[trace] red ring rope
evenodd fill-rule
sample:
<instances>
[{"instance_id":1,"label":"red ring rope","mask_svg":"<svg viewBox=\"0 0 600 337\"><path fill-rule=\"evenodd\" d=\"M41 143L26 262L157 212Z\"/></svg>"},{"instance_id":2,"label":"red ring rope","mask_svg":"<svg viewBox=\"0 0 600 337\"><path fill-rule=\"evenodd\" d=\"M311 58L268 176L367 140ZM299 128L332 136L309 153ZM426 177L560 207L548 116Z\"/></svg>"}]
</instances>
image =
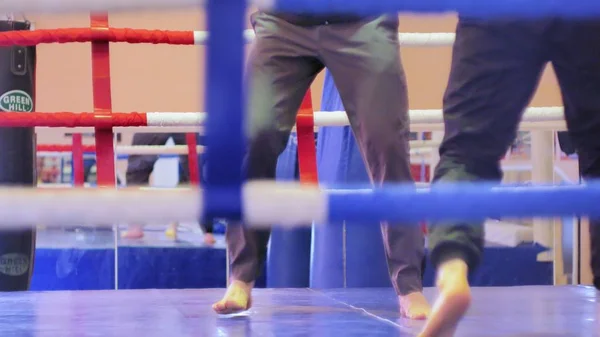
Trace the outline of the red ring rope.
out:
<instances>
[{"instance_id":1,"label":"red ring rope","mask_svg":"<svg viewBox=\"0 0 600 337\"><path fill-rule=\"evenodd\" d=\"M73 152L73 156L75 151L72 145L49 144L39 144L36 148L37 152ZM96 149L95 145L81 145L81 153L95 153Z\"/></svg>"},{"instance_id":2,"label":"red ring rope","mask_svg":"<svg viewBox=\"0 0 600 337\"><path fill-rule=\"evenodd\" d=\"M194 31L170 31L118 28L107 27L101 20L92 20L93 28L44 29L29 31L12 31L0 33L0 46L11 46L15 45L28 46L51 43L74 43L97 42L107 43L111 42L163 44L180 45L194 45ZM99 15L95 19L102 19ZM104 29L96 29L100 27L104 27Z\"/></svg>"},{"instance_id":3,"label":"red ring rope","mask_svg":"<svg viewBox=\"0 0 600 337\"><path fill-rule=\"evenodd\" d=\"M3 112L0 116L0 127L96 127L104 129L119 126L126 126L130 127L143 126L147 126L147 117L146 113L133 112L129 113L113 113L109 115L102 113L84 113L62 112L34 112L26 114L11 112Z\"/></svg>"}]
</instances>

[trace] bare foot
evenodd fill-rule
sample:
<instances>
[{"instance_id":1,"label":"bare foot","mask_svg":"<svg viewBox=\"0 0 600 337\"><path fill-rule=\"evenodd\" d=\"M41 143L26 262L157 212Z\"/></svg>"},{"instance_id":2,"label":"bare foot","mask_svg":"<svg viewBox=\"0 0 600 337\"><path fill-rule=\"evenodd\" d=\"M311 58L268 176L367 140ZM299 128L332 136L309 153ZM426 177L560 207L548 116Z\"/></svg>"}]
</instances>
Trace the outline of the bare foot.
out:
<instances>
[{"instance_id":1,"label":"bare foot","mask_svg":"<svg viewBox=\"0 0 600 337\"><path fill-rule=\"evenodd\" d=\"M212 309L218 314L225 315L237 313L250 309L251 305L251 292L253 285L233 280L229 286L223 298L219 301L213 304Z\"/></svg>"},{"instance_id":2,"label":"bare foot","mask_svg":"<svg viewBox=\"0 0 600 337\"><path fill-rule=\"evenodd\" d=\"M168 238L173 239L177 239L177 235L178 225L177 223L171 223L165 232L165 234Z\"/></svg>"},{"instance_id":3,"label":"bare foot","mask_svg":"<svg viewBox=\"0 0 600 337\"><path fill-rule=\"evenodd\" d=\"M207 245L211 245L211 246L215 244L216 243L216 239L215 239L213 234L211 233L208 233L204 234L204 243Z\"/></svg>"},{"instance_id":4,"label":"bare foot","mask_svg":"<svg viewBox=\"0 0 600 337\"><path fill-rule=\"evenodd\" d=\"M468 268L465 262L459 259L454 259L443 263L438 267L437 285L439 292L438 298L434 304L432 313L418 337L449 337L453 335L458 323L465 313L470 305L471 299L471 293L467 278L468 274Z\"/></svg>"},{"instance_id":5,"label":"bare foot","mask_svg":"<svg viewBox=\"0 0 600 337\"><path fill-rule=\"evenodd\" d=\"M131 225L126 231L122 232L121 236L122 238L131 239L140 239L144 237L143 227L139 225Z\"/></svg>"},{"instance_id":6,"label":"bare foot","mask_svg":"<svg viewBox=\"0 0 600 337\"><path fill-rule=\"evenodd\" d=\"M401 315L404 317L415 320L423 320L427 318L431 312L431 308L427 300L421 292L415 292L399 297L400 311Z\"/></svg>"}]
</instances>

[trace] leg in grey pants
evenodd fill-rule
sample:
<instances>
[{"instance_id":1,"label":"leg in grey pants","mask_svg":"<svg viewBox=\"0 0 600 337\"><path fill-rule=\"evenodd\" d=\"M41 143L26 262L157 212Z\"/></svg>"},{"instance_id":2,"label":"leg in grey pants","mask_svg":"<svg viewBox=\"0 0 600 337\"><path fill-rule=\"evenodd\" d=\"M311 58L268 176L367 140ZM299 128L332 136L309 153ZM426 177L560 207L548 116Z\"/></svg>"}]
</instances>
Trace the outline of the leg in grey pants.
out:
<instances>
[{"instance_id":1,"label":"leg in grey pants","mask_svg":"<svg viewBox=\"0 0 600 337\"><path fill-rule=\"evenodd\" d=\"M258 12L253 18L256 39L249 57L251 134L250 147L247 159L248 179L274 179L277 158L285 148L303 97L317 74L327 65L335 80L372 180L376 185L385 182L412 182L409 159L409 138L408 102L405 76L400 60L397 36L398 26L397 18L378 18L371 21L303 27L291 24L277 17ZM381 224L391 280L399 296L422 290L421 265L424 253L424 238L419 226L391 226ZM228 226L227 239L230 255L232 279L249 283L254 281L264 262L270 231L248 229L242 226Z\"/></svg>"}]
</instances>

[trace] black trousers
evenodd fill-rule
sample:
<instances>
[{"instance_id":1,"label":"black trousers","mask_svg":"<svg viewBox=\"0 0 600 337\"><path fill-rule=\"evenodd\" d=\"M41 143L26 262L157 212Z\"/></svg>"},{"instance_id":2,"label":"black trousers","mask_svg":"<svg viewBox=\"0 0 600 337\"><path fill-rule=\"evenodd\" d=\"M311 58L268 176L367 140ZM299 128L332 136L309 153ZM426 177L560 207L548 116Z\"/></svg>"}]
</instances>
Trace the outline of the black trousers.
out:
<instances>
[{"instance_id":1,"label":"black trousers","mask_svg":"<svg viewBox=\"0 0 600 337\"><path fill-rule=\"evenodd\" d=\"M147 185L149 182L149 178L153 170L154 165L159 158L155 155L129 155L126 173L127 185ZM175 145L187 145L186 137L184 133L136 133L133 138L132 145L136 146L147 145L165 145L168 139L172 137ZM179 157L182 168L180 178L180 183L184 184L190 182L189 173L188 160L187 156L183 155Z\"/></svg>"},{"instance_id":2,"label":"black trousers","mask_svg":"<svg viewBox=\"0 0 600 337\"><path fill-rule=\"evenodd\" d=\"M155 155L129 155L126 173L127 184L132 186L137 185L147 185L149 182L149 178L153 170L154 165L159 157ZM171 136L176 145L187 145L186 136L184 133L136 133L133 138L132 145L137 146L146 145L165 145L168 140ZM180 158L180 184L189 183L190 179L189 169L187 156L183 155ZM206 219L201 226L205 233L213 233L214 222L212 219Z\"/></svg>"},{"instance_id":3,"label":"black trousers","mask_svg":"<svg viewBox=\"0 0 600 337\"><path fill-rule=\"evenodd\" d=\"M434 182L487 180L500 182L502 176L500 161L515 138L523 112L530 102L545 66L548 62L552 63L561 89L569 133L579 157L582 176L588 178L600 178L600 21L566 21L557 19L534 21L484 21L461 17L458 24L452 59L451 72L443 103L445 130L445 135L440 148L440 161L435 171ZM430 236L429 240L432 262L438 264L441 260L453 257L461 257L467 262L471 270L477 266L481 257L484 241L483 223L434 223L429 230ZM600 228L598 220L593 220L590 231L592 242L592 267L596 280L600 275Z\"/></svg>"}]
</instances>

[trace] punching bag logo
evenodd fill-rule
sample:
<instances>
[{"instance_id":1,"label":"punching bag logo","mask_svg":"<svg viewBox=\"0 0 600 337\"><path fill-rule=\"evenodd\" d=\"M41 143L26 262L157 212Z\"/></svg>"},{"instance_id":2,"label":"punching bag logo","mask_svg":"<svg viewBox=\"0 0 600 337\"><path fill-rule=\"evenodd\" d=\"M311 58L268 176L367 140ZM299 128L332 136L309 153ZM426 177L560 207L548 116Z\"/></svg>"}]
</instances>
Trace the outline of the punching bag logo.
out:
<instances>
[{"instance_id":1,"label":"punching bag logo","mask_svg":"<svg viewBox=\"0 0 600 337\"><path fill-rule=\"evenodd\" d=\"M0 273L11 276L19 276L24 274L28 271L29 267L29 258L27 255L18 253L11 253L0 256Z\"/></svg>"},{"instance_id":2,"label":"punching bag logo","mask_svg":"<svg viewBox=\"0 0 600 337\"><path fill-rule=\"evenodd\" d=\"M31 96L25 92L20 90L12 90L3 94L0 98L0 110L7 112L32 112L33 108L33 102Z\"/></svg>"}]
</instances>

